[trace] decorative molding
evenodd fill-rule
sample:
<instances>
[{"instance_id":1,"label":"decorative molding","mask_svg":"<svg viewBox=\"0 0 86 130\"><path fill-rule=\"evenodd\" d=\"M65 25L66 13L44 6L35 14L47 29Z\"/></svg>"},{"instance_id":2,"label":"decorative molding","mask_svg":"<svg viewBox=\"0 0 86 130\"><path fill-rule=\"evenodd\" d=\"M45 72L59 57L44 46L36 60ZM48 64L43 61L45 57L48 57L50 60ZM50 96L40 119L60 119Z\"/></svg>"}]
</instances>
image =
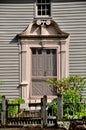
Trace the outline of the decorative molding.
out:
<instances>
[{"instance_id":1,"label":"decorative molding","mask_svg":"<svg viewBox=\"0 0 86 130\"><path fill-rule=\"evenodd\" d=\"M45 42L41 40L39 44L40 45L41 45L42 49L44 47L45 43Z\"/></svg>"},{"instance_id":2,"label":"decorative molding","mask_svg":"<svg viewBox=\"0 0 86 130\"><path fill-rule=\"evenodd\" d=\"M21 81L20 86L24 87L28 85L28 82L22 82Z\"/></svg>"},{"instance_id":3,"label":"decorative molding","mask_svg":"<svg viewBox=\"0 0 86 130\"><path fill-rule=\"evenodd\" d=\"M60 53L65 53L66 51L61 50Z\"/></svg>"},{"instance_id":4,"label":"decorative molding","mask_svg":"<svg viewBox=\"0 0 86 130\"><path fill-rule=\"evenodd\" d=\"M49 20L37 20L36 23L38 25L50 25L51 23L51 21Z\"/></svg>"},{"instance_id":5,"label":"decorative molding","mask_svg":"<svg viewBox=\"0 0 86 130\"><path fill-rule=\"evenodd\" d=\"M69 55L69 34L62 31L61 30L55 21L51 20L35 20L29 25L25 31L18 35L20 40L20 63L20 78L20 85L22 93L22 99L23 97L26 101L31 98L32 98L31 92L32 78L32 61L31 48L53 48L57 49L57 74L58 72L57 78L60 79L60 78L68 76L69 63L68 59ZM39 96L38 98L40 98Z\"/></svg>"},{"instance_id":6,"label":"decorative molding","mask_svg":"<svg viewBox=\"0 0 86 130\"><path fill-rule=\"evenodd\" d=\"M69 35L69 34L62 31L61 30L58 25L54 20L44 20L38 19L40 20L35 20L27 27L25 31L19 34L18 35L19 38L25 38L29 37L27 38L36 37L51 37L64 38L64 39L68 37Z\"/></svg>"}]
</instances>

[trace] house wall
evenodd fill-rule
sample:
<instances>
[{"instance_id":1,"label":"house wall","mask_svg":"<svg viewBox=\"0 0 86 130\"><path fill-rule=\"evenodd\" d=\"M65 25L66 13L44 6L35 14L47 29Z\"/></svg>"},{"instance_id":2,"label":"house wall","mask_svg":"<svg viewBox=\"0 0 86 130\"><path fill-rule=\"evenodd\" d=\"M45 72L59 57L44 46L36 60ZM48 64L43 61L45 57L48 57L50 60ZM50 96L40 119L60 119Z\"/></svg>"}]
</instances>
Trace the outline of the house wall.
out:
<instances>
[{"instance_id":1,"label":"house wall","mask_svg":"<svg viewBox=\"0 0 86 130\"><path fill-rule=\"evenodd\" d=\"M19 33L21 33L33 19L34 15L33 9L34 7L33 2L32 4L29 0L28 4L26 3L22 4L22 3L17 1L19 3L17 4L16 5L16 0L14 3L13 0L11 2L8 0L8 2L4 0L2 1L0 1L0 80L4 84L0 85L0 94L5 95L6 95L7 98L11 98L10 99L19 97L20 93L19 92L19 73L19 47L16 35Z\"/></svg>"},{"instance_id":2,"label":"house wall","mask_svg":"<svg viewBox=\"0 0 86 130\"><path fill-rule=\"evenodd\" d=\"M64 0L64 2L55 2L58 0L54 0L54 2L52 4L52 15L54 20L57 21L57 22L63 31L70 33L70 74L81 74L82 76L86 76L86 1L79 1L79 2L75 0L77 2L71 1L73 2L67 2Z\"/></svg>"},{"instance_id":3,"label":"house wall","mask_svg":"<svg viewBox=\"0 0 86 130\"><path fill-rule=\"evenodd\" d=\"M53 18L59 25L62 30L66 32L70 33L70 38L69 55L69 73L70 75L74 75L78 74L84 77L85 79L86 77L86 1L84 0L59 0L57 1L59 2L55 2L58 0L54 0L53 0L52 5L52 14ZM86 98L86 89L84 89L84 91L82 93L85 98Z\"/></svg>"},{"instance_id":4,"label":"house wall","mask_svg":"<svg viewBox=\"0 0 86 130\"><path fill-rule=\"evenodd\" d=\"M34 0L1 0L0 3L0 81L4 82L2 83L4 84L0 85L0 93L8 96L6 97L8 98L12 98L19 97L20 93L19 92L19 66L19 46L16 35L24 30L31 21L33 21L35 15L34 8ZM86 30L86 1L84 0L52 0L52 16L53 20L55 20L63 31L70 33L70 37L69 56L69 73L70 75L79 74L84 77L86 77ZM85 91L84 89L83 96L85 96L86 89Z\"/></svg>"}]
</instances>

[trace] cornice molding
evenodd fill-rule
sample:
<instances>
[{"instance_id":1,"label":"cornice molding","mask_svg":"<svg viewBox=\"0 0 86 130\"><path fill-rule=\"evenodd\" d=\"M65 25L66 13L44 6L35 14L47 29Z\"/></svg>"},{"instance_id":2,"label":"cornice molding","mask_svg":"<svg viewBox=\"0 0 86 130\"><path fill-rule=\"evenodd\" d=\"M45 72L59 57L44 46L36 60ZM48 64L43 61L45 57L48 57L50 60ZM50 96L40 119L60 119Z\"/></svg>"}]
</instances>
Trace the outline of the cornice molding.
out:
<instances>
[{"instance_id":1,"label":"cornice molding","mask_svg":"<svg viewBox=\"0 0 86 130\"><path fill-rule=\"evenodd\" d=\"M29 24L25 31L21 32L23 33L18 34L18 37L22 39L23 38L48 38L46 37L50 38L48 37L55 38L64 38L64 39L68 37L69 35L69 34L62 31L59 27L57 23L53 20L42 20L38 19L40 20L34 20L31 24L30 22L30 26Z\"/></svg>"}]
</instances>

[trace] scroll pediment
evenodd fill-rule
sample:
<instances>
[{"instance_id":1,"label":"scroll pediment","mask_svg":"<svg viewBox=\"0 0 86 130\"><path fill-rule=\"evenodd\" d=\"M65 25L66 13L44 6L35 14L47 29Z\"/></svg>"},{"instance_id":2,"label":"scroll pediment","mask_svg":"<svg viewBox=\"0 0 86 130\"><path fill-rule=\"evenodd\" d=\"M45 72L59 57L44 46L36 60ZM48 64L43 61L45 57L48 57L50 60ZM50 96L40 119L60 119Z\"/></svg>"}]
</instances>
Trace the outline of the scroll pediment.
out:
<instances>
[{"instance_id":1,"label":"scroll pediment","mask_svg":"<svg viewBox=\"0 0 86 130\"><path fill-rule=\"evenodd\" d=\"M36 20L31 23L30 24L26 29L25 31L18 35L21 37L26 37L35 36L33 37L38 36L48 36L53 37L51 36L60 37L66 37L64 38L68 37L69 34L62 31L61 30L55 21L51 20Z\"/></svg>"}]
</instances>

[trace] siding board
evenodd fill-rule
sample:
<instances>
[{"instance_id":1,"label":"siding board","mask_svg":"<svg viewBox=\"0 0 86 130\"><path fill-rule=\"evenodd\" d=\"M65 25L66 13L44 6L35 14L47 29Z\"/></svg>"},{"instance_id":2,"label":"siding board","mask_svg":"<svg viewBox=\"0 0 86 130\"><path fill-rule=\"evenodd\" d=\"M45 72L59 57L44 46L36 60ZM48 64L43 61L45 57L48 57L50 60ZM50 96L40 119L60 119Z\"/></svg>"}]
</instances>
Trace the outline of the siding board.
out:
<instances>
[{"instance_id":1,"label":"siding board","mask_svg":"<svg viewBox=\"0 0 86 130\"><path fill-rule=\"evenodd\" d=\"M69 56L69 71L70 75L78 74L85 78L86 78L86 1L74 0L59 0L59 2L56 1L58 0L53 0L52 5L52 16L55 21L56 21L62 30L67 32L70 33L70 39ZM86 98L86 89L84 89L84 91L82 93L83 97Z\"/></svg>"},{"instance_id":2,"label":"siding board","mask_svg":"<svg viewBox=\"0 0 86 130\"><path fill-rule=\"evenodd\" d=\"M77 57L79 57L79 61L77 62L81 63L81 61L83 60L81 60L83 56L86 57L86 32L85 34L86 30L86 1L76 1L78 2L74 1L66 2L63 0L61 3L59 0L59 3L55 0L52 2L52 15L54 20L57 21L57 22L60 26L60 28L63 28L61 29L69 33L70 33L70 66L71 64L70 70L70 74L72 74L76 71L78 71L78 73L84 70L83 69L83 68L79 69L77 68L76 70L71 68L73 67L74 68L74 67L72 63L72 61L76 61L75 62L74 66L75 65L77 61ZM85 67L86 63L84 62L82 62L82 66L83 64ZM86 72L83 72L82 77L83 75ZM84 60L86 60L85 58Z\"/></svg>"},{"instance_id":3,"label":"siding board","mask_svg":"<svg viewBox=\"0 0 86 130\"><path fill-rule=\"evenodd\" d=\"M6 97L11 99L16 98L20 96L19 89L19 70L19 47L18 42L16 38L16 36L17 34L22 32L33 19L34 15L33 8L34 7L32 2L29 1L27 4L22 4L22 1L20 2L19 3L15 0L15 4L14 3L10 3L11 1L6 2L6 0L2 0L4 1L0 1L0 3L4 3L2 4L0 4L0 81L4 82L2 83L4 84L0 85L0 92L2 95L6 95ZM18 3L19 4L16 4L16 2Z\"/></svg>"},{"instance_id":4,"label":"siding board","mask_svg":"<svg viewBox=\"0 0 86 130\"><path fill-rule=\"evenodd\" d=\"M4 93L2 94L7 95L8 98L12 98L20 96L19 95L19 91L18 87L19 83L19 48L17 40L13 37L16 37L17 34L22 32L34 18L35 11L34 10L34 0L1 0L0 3L1 3L0 6L0 80L2 80L6 83L0 87L0 93ZM70 75L76 74L80 74L81 76L86 78L86 31L86 0L52 0L52 16L53 20L55 20L63 31L70 33L70 38L69 57L69 71ZM82 95L86 98L86 93L85 95L86 90L86 88L83 93L82 91ZM7 89L7 92L3 90Z\"/></svg>"}]
</instances>

